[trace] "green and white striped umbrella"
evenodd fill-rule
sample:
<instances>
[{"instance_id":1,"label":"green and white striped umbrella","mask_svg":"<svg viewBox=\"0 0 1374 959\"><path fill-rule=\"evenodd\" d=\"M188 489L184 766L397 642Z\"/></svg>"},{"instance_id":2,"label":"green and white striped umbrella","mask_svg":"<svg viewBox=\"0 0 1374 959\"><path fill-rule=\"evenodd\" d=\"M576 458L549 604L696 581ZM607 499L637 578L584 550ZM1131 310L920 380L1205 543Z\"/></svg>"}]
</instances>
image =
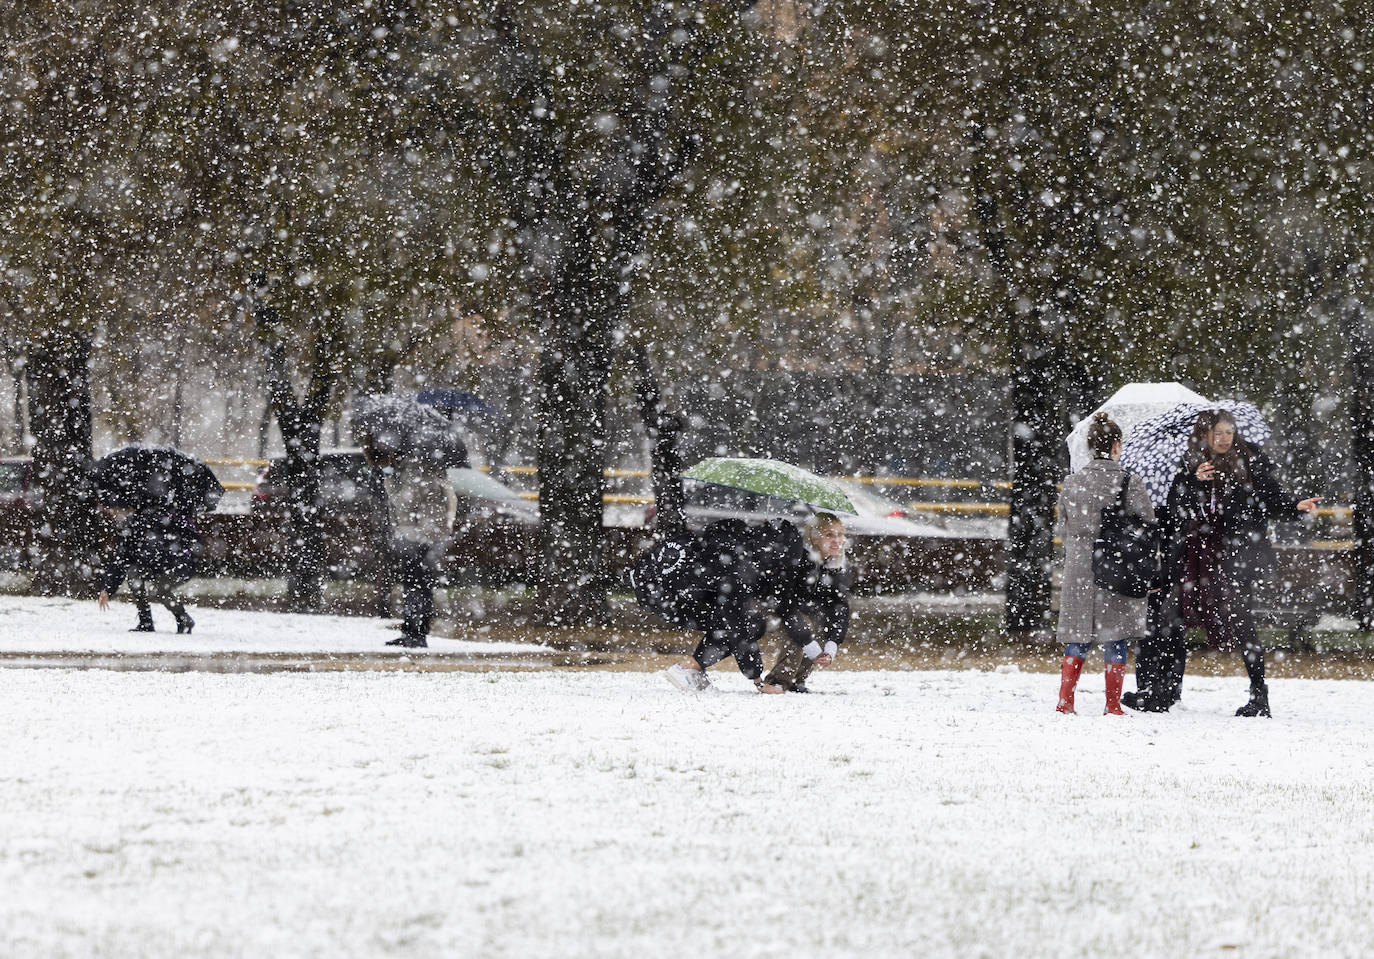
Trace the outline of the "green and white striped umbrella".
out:
<instances>
[{"instance_id":1,"label":"green and white striped umbrella","mask_svg":"<svg viewBox=\"0 0 1374 959\"><path fill-rule=\"evenodd\" d=\"M769 459L743 458L708 458L683 473L684 478L719 486L737 489L795 502L818 510L856 514L858 510L848 494L840 484L790 464Z\"/></svg>"}]
</instances>

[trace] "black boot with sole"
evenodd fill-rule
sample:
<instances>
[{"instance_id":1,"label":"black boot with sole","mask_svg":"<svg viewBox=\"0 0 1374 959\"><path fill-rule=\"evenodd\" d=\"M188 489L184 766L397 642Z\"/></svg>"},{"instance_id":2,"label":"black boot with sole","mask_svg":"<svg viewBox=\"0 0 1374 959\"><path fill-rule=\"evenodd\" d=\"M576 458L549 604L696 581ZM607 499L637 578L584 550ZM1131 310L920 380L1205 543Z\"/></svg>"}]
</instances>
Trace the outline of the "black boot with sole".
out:
<instances>
[{"instance_id":1,"label":"black boot with sole","mask_svg":"<svg viewBox=\"0 0 1374 959\"><path fill-rule=\"evenodd\" d=\"M169 607L175 618L176 624L176 633L190 635L196 622L188 613L183 605L177 605Z\"/></svg>"},{"instance_id":2,"label":"black boot with sole","mask_svg":"<svg viewBox=\"0 0 1374 959\"><path fill-rule=\"evenodd\" d=\"M1271 718L1268 696L1267 685L1263 683L1251 686L1249 702L1237 710L1235 714L1238 717L1258 717Z\"/></svg>"},{"instance_id":3,"label":"black boot with sole","mask_svg":"<svg viewBox=\"0 0 1374 959\"><path fill-rule=\"evenodd\" d=\"M138 618L137 625L130 630L132 632L154 632L155 630L150 607L145 603L140 603L136 602L136 607Z\"/></svg>"}]
</instances>

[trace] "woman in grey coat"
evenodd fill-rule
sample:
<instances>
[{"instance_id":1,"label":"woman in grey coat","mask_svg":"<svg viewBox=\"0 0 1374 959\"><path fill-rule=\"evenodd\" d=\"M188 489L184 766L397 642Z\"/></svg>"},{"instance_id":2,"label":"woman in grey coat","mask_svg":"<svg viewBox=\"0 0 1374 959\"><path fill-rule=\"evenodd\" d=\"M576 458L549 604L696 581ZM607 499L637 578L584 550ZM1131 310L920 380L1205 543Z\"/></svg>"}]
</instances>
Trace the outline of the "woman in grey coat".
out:
<instances>
[{"instance_id":1,"label":"woman in grey coat","mask_svg":"<svg viewBox=\"0 0 1374 959\"><path fill-rule=\"evenodd\" d=\"M1093 552L1101 521L1101 510L1117 501L1123 482L1127 483L1126 511L1153 523L1154 513L1141 478L1124 470L1117 461L1121 451L1122 430L1106 413L1097 413L1088 433L1088 445L1095 459L1065 480L1060 494L1056 532L1063 542L1065 560L1060 599L1058 638L1065 643L1057 712L1074 714L1074 693L1088 648L1096 640L1104 645L1107 714L1122 715L1121 702L1128 639L1145 635L1147 599L1122 596L1096 586L1093 573Z\"/></svg>"}]
</instances>

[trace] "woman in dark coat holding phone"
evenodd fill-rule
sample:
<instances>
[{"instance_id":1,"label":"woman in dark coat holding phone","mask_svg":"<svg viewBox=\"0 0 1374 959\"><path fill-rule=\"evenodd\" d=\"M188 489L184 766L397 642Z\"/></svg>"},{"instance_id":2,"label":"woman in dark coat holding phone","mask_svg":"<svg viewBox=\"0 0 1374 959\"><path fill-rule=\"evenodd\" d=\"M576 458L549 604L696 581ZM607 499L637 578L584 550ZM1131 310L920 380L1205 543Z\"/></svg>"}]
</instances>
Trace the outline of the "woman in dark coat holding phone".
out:
<instances>
[{"instance_id":1,"label":"woman in dark coat holding phone","mask_svg":"<svg viewBox=\"0 0 1374 959\"><path fill-rule=\"evenodd\" d=\"M1244 717L1270 716L1263 652L1253 614L1254 587L1274 569L1275 557L1268 530L1271 520L1296 520L1302 512L1315 513L1320 496L1299 501L1284 493L1275 478L1273 464L1261 450L1245 442L1237 433L1235 417L1223 410L1200 413L1187 454L1171 487L1167 508L1170 537L1165 558L1171 584L1175 584L1178 613L1185 627L1203 627L1213 647L1240 650L1250 683L1249 700L1235 714Z\"/></svg>"}]
</instances>

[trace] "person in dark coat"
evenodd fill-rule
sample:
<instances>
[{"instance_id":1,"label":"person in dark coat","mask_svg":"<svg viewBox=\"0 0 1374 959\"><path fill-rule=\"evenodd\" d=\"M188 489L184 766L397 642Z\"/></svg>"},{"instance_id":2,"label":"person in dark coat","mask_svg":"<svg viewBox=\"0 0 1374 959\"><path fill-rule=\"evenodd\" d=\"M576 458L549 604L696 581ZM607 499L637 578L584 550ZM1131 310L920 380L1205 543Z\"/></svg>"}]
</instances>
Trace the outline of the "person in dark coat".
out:
<instances>
[{"instance_id":1,"label":"person in dark coat","mask_svg":"<svg viewBox=\"0 0 1374 959\"><path fill-rule=\"evenodd\" d=\"M434 594L452 535L456 509L456 494L442 462L429 457L409 455L391 446L382 435L368 434L363 443L364 456L369 465L381 474L381 481L386 493L388 558L402 594L401 636L386 642L389 647L426 648L434 609Z\"/></svg>"},{"instance_id":2,"label":"person in dark coat","mask_svg":"<svg viewBox=\"0 0 1374 959\"><path fill-rule=\"evenodd\" d=\"M789 692L808 693L806 681L814 669L831 666L847 634L851 615L848 597L851 577L845 555L846 535L842 521L832 514L817 514L809 519L804 530L807 558L802 585L807 588L793 591L789 601L778 608L785 638L777 662L764 678L764 684L778 686Z\"/></svg>"},{"instance_id":3,"label":"person in dark coat","mask_svg":"<svg viewBox=\"0 0 1374 959\"><path fill-rule=\"evenodd\" d=\"M1157 511L1163 559L1158 568L1156 581L1149 595L1146 635L1140 641L1136 659L1136 691L1123 694L1122 703L1129 708L1149 712L1166 712L1180 701L1187 660L1187 627L1183 621L1179 604L1177 546L1183 540L1178 526L1187 494L1186 474L1181 466L1172 483L1164 506ZM1189 456L1185 460L1195 463L1206 457L1212 422L1210 417L1199 417L1188 441Z\"/></svg>"},{"instance_id":4,"label":"person in dark coat","mask_svg":"<svg viewBox=\"0 0 1374 959\"><path fill-rule=\"evenodd\" d=\"M1075 714L1075 691L1088 650L1094 642L1102 643L1104 656L1105 715L1122 715L1121 702L1128 642L1145 633L1147 599L1120 595L1097 585L1093 568L1093 553L1102 522L1102 510L1119 501L1125 486L1125 512L1153 523L1155 516L1142 479L1124 469L1117 461L1121 452L1122 430L1106 413L1097 413L1086 437L1094 458L1081 469L1066 478L1059 498L1056 531L1064 546L1064 564L1057 629L1058 639L1065 644L1061 664L1061 680L1056 711L1063 714Z\"/></svg>"},{"instance_id":5,"label":"person in dark coat","mask_svg":"<svg viewBox=\"0 0 1374 959\"><path fill-rule=\"evenodd\" d=\"M1240 650L1250 683L1249 701L1235 712L1238 717L1271 716L1264 666L1264 651L1258 636L1253 609L1254 587L1272 572L1276 560L1268 532L1271 520L1296 520L1302 512L1315 513L1320 497L1297 500L1282 491L1268 456L1239 437L1234 416L1224 411L1209 411L1200 415L1194 441L1171 487L1167 508L1169 534L1165 559L1176 601L1169 613L1176 614L1183 628L1202 627L1215 648Z\"/></svg>"},{"instance_id":6,"label":"person in dark coat","mask_svg":"<svg viewBox=\"0 0 1374 959\"><path fill-rule=\"evenodd\" d=\"M827 558L792 524L781 520L755 526L731 519L709 525L698 538L685 533L665 540L641 555L630 577L639 603L673 625L704 633L693 654L665 671L666 678L680 689L701 691L711 687L704 670L731 655L740 670L762 693L785 693L784 685L765 681L759 642L765 632L768 612L773 611L799 631L792 641L802 640L799 617L818 617L823 631L816 657L808 656L811 666L830 664L848 627L848 604L833 575L821 570ZM833 514L820 514L808 534L814 538L823 525L842 540L843 525ZM784 660L775 671L791 685L806 678L800 666L792 670ZM809 655L813 634L798 643Z\"/></svg>"},{"instance_id":7,"label":"person in dark coat","mask_svg":"<svg viewBox=\"0 0 1374 959\"><path fill-rule=\"evenodd\" d=\"M1140 639L1135 668L1137 690L1122 694L1122 704L1132 709L1148 712L1166 712L1180 701L1187 660L1186 628L1183 624L1178 606L1177 591L1171 588L1169 564L1165 562L1160 565L1157 578L1148 598L1146 634ZM1168 505L1157 511L1162 544L1169 544L1174 537Z\"/></svg>"},{"instance_id":8,"label":"person in dark coat","mask_svg":"<svg viewBox=\"0 0 1374 959\"><path fill-rule=\"evenodd\" d=\"M121 524L113 553L105 560L98 602L102 611L108 609L109 599L128 578L139 621L131 631L154 632L150 599L166 607L174 616L177 634L190 634L195 625L176 589L195 574L201 539L190 519L163 508L149 506L135 511L116 507L109 510Z\"/></svg>"}]
</instances>

